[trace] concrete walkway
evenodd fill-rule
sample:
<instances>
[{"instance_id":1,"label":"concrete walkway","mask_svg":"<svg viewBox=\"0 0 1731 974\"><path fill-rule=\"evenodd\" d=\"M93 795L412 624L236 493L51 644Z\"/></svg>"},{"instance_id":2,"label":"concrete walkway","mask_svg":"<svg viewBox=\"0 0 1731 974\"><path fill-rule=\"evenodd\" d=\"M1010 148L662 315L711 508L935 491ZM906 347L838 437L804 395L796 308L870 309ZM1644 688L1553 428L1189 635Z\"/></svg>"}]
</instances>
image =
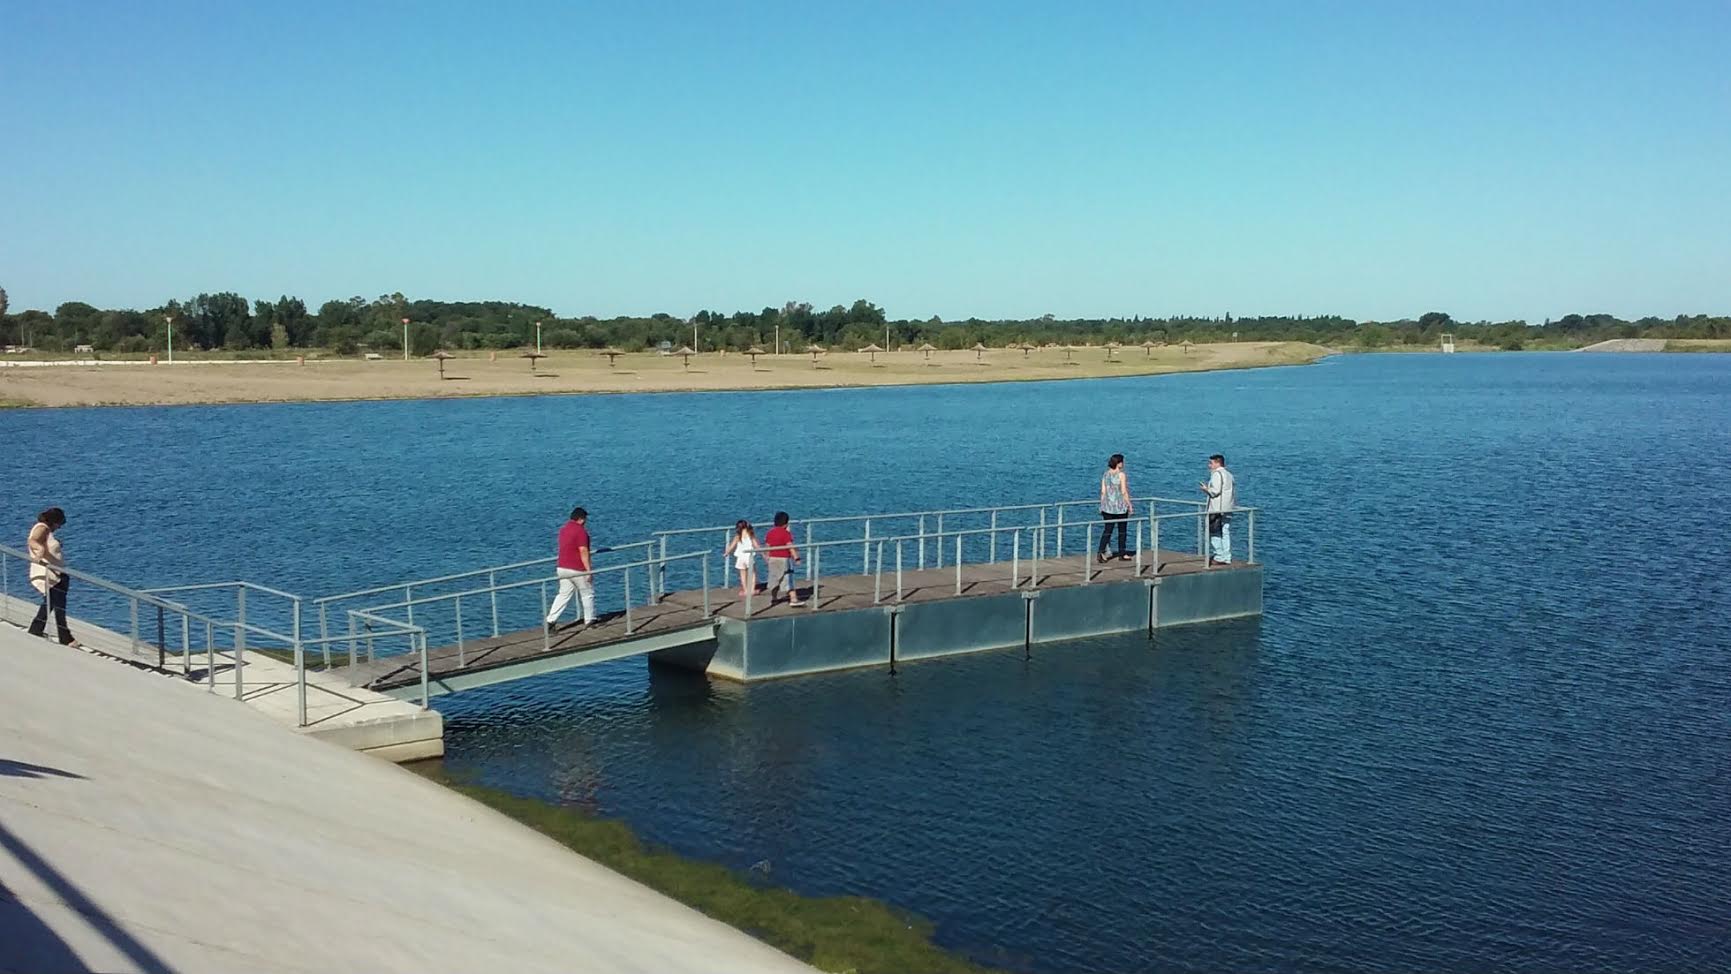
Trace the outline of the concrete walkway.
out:
<instances>
[{"instance_id":1,"label":"concrete walkway","mask_svg":"<svg viewBox=\"0 0 1731 974\"><path fill-rule=\"evenodd\" d=\"M603 868L526 828L398 767L288 730L264 715L171 678L57 646L0 626L0 971L331 972L806 972L810 967Z\"/></svg>"}]
</instances>

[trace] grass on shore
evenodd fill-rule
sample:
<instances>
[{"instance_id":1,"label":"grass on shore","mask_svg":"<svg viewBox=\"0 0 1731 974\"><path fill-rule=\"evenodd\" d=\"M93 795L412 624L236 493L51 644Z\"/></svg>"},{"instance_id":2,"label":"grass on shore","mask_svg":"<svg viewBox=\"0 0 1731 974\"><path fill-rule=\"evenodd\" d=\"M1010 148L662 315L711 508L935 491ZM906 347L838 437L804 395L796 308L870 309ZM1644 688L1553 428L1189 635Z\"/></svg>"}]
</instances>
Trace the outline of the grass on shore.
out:
<instances>
[{"instance_id":1,"label":"grass on shore","mask_svg":"<svg viewBox=\"0 0 1731 974\"><path fill-rule=\"evenodd\" d=\"M1674 339L1666 341L1665 352L1676 352L1689 353L1700 352L1723 353L1731 352L1731 339Z\"/></svg>"},{"instance_id":2,"label":"grass on shore","mask_svg":"<svg viewBox=\"0 0 1731 974\"><path fill-rule=\"evenodd\" d=\"M573 851L732 926L822 970L852 974L993 974L988 970L931 944L932 924L865 897L806 897L784 889L759 885L722 866L684 858L667 851L644 846L625 824L454 779L435 763L427 762L410 769L547 835Z\"/></svg>"}]
</instances>

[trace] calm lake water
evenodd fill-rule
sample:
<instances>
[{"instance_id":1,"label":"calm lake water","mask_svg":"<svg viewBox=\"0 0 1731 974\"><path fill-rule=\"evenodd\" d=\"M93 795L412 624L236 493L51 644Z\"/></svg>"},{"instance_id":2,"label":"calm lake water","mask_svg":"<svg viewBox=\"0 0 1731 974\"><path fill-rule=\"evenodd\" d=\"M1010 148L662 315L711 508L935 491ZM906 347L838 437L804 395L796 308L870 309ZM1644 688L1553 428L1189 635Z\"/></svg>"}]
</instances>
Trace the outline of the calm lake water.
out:
<instances>
[{"instance_id":1,"label":"calm lake water","mask_svg":"<svg viewBox=\"0 0 1731 974\"><path fill-rule=\"evenodd\" d=\"M637 540L653 527L713 523L780 507L806 515L1090 496L1105 456L1124 451L1136 491L1191 497L1208 452L1228 455L1244 501L1264 508L1257 549L1269 566L1264 619L991 654L741 688L624 661L446 698L449 767L493 786L625 820L648 839L806 893L872 895L934 919L941 944L1014 971L1645 971L1731 969L1731 557L1722 498L1731 476L1731 355L1344 356L1307 368L1127 380L870 390L313 405L0 412L0 440L15 463L0 490L10 546L19 547L33 512L51 501L68 508L67 555L91 571L143 584L243 576L313 594L539 556L572 503L588 506L599 543Z\"/></svg>"}]
</instances>

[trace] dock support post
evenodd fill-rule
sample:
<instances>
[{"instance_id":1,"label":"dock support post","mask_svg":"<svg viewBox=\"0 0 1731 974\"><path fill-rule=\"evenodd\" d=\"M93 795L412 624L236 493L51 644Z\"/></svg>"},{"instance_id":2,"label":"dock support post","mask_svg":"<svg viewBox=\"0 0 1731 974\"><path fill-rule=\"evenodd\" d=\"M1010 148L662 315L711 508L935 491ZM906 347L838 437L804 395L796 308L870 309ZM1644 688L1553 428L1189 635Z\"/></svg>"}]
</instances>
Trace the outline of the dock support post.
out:
<instances>
[{"instance_id":1,"label":"dock support post","mask_svg":"<svg viewBox=\"0 0 1731 974\"><path fill-rule=\"evenodd\" d=\"M998 512L995 508L990 515L989 546L988 563L995 563L996 559L996 545L998 522Z\"/></svg>"},{"instance_id":2,"label":"dock support post","mask_svg":"<svg viewBox=\"0 0 1731 974\"><path fill-rule=\"evenodd\" d=\"M1148 623L1148 631L1149 639L1153 638L1158 627L1159 609L1158 594L1161 581L1158 576L1148 582L1150 595Z\"/></svg>"},{"instance_id":3,"label":"dock support post","mask_svg":"<svg viewBox=\"0 0 1731 974\"><path fill-rule=\"evenodd\" d=\"M901 603L903 599L903 542L898 539L896 550L896 603Z\"/></svg>"}]
</instances>

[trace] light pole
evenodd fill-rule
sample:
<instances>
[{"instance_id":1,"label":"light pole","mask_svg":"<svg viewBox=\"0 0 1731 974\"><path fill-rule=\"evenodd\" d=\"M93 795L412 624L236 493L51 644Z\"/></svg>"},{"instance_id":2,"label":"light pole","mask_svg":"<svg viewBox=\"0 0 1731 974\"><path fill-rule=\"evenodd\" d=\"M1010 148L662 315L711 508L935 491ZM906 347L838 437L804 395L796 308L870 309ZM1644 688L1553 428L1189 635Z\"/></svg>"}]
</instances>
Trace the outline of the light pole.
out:
<instances>
[{"instance_id":1,"label":"light pole","mask_svg":"<svg viewBox=\"0 0 1731 974\"><path fill-rule=\"evenodd\" d=\"M536 333L536 352L538 356L542 353L542 321L535 321Z\"/></svg>"},{"instance_id":2,"label":"light pole","mask_svg":"<svg viewBox=\"0 0 1731 974\"><path fill-rule=\"evenodd\" d=\"M167 327L167 362L172 365L174 361L172 324L173 322L173 315L165 315Z\"/></svg>"},{"instance_id":3,"label":"light pole","mask_svg":"<svg viewBox=\"0 0 1731 974\"><path fill-rule=\"evenodd\" d=\"M403 359L406 363L409 359L409 324L410 320L407 316L401 319L403 330L403 337L402 341Z\"/></svg>"},{"instance_id":4,"label":"light pole","mask_svg":"<svg viewBox=\"0 0 1731 974\"><path fill-rule=\"evenodd\" d=\"M775 347L774 354L778 356L781 352L781 346L779 334L780 332L780 326L778 323L775 328Z\"/></svg>"},{"instance_id":5,"label":"light pole","mask_svg":"<svg viewBox=\"0 0 1731 974\"><path fill-rule=\"evenodd\" d=\"M698 350L698 326L694 320L692 325L693 329L693 334L692 347L694 351Z\"/></svg>"}]
</instances>

